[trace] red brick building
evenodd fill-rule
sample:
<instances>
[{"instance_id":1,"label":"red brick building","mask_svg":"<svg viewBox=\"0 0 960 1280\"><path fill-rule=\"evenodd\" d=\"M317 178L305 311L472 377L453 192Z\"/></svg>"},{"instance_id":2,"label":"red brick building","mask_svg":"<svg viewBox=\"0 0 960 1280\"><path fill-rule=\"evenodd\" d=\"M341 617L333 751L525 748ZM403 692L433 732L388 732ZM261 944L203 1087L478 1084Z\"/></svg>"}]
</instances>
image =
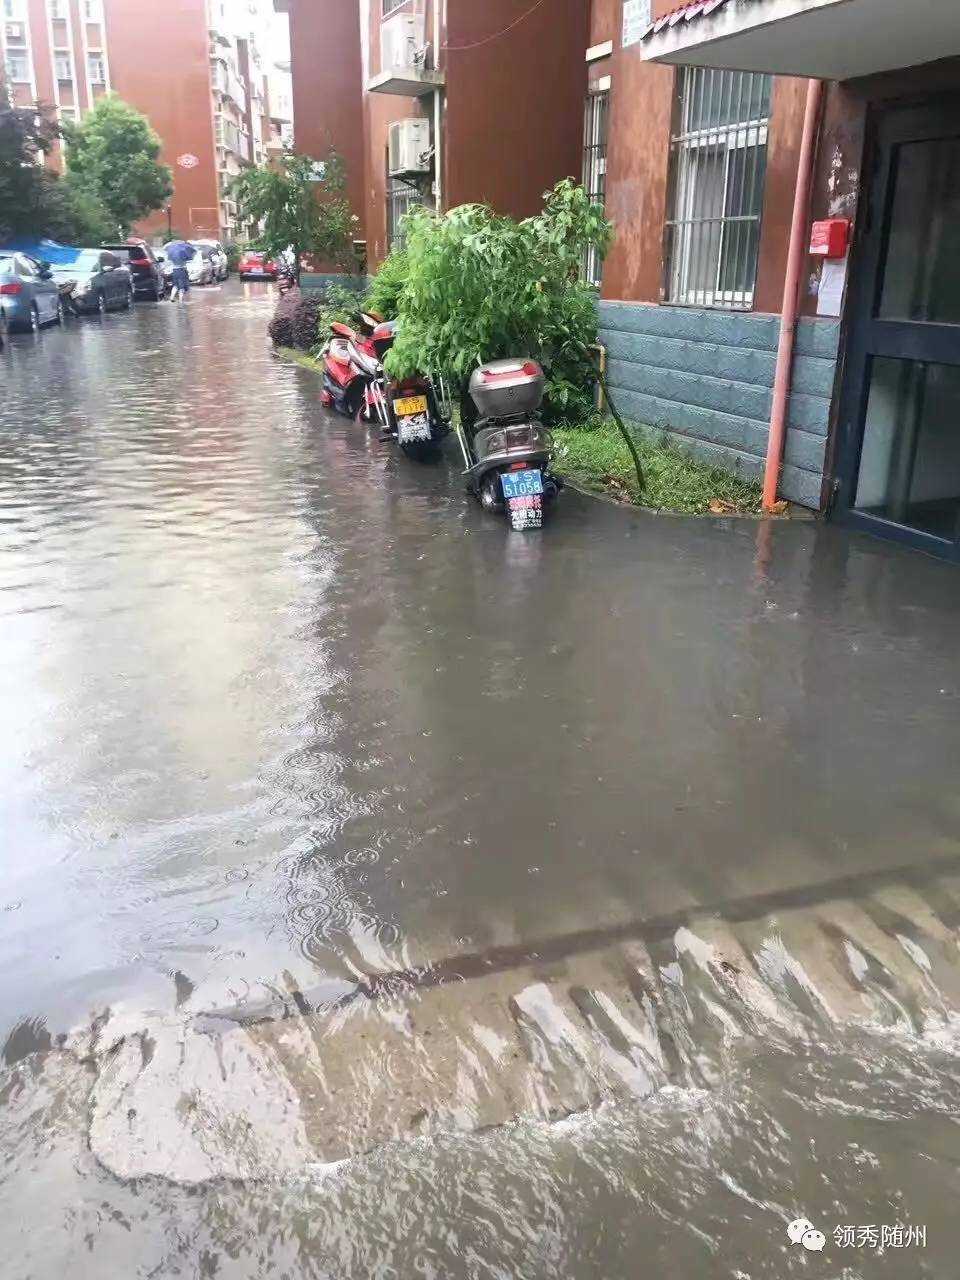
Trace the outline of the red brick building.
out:
<instances>
[{"instance_id":1,"label":"red brick building","mask_svg":"<svg viewBox=\"0 0 960 1280\"><path fill-rule=\"evenodd\" d=\"M298 145L313 154L332 144L348 161L351 197L375 265L395 236L400 213L414 200L446 208L475 199L520 217L533 211L543 189L570 173L580 175L614 222L615 236L606 264L584 266L599 287L599 319L616 398L632 420L665 430L702 456L759 476L771 466L781 494L866 529L951 557L960 553L960 263L960 5L950 0L762 0L488 0L276 0L289 5ZM387 151L392 124L407 120L398 138L394 165ZM809 169L800 169L809 104Z\"/></svg>"},{"instance_id":2,"label":"red brick building","mask_svg":"<svg viewBox=\"0 0 960 1280\"><path fill-rule=\"evenodd\" d=\"M542 193L559 175L580 173L585 79L583 56L588 28L589 0L552 0L531 10L530 0L488 0L482 5L458 0L277 0L278 8L289 11L296 143L298 149L318 158L332 146L345 160L351 201L366 240L369 263L381 261L398 230L399 216L414 202L449 208L470 201L483 201L521 217L538 210ZM419 171L391 177L388 151L391 126L409 120L421 121ZM498 34L515 23L508 39Z\"/></svg>"},{"instance_id":3,"label":"red brick building","mask_svg":"<svg viewBox=\"0 0 960 1280\"><path fill-rule=\"evenodd\" d=\"M188 236L232 237L236 232L235 211L223 191L227 179L247 166L266 162L284 121L270 117L270 80L282 97L289 74L265 63L257 47L257 28L263 26L256 3L239 5L230 0L170 0L160 9L148 0L0 0L0 59L14 100L22 104L43 103L63 119L77 121L105 93L114 92L146 115L162 142L161 159L173 169L174 193L170 208L151 215L138 230L157 239L165 237L168 225ZM47 159L56 168L61 162L57 152Z\"/></svg>"}]
</instances>

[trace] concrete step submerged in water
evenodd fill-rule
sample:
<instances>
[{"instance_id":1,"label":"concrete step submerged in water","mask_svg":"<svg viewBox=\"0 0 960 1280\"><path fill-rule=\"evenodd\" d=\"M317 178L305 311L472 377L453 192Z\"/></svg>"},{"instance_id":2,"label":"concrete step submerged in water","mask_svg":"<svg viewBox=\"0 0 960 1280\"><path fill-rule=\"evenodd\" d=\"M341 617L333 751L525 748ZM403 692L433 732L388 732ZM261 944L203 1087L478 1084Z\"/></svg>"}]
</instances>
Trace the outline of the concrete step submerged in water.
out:
<instances>
[{"instance_id":1,"label":"concrete step submerged in water","mask_svg":"<svg viewBox=\"0 0 960 1280\"><path fill-rule=\"evenodd\" d=\"M399 971L309 994L281 989L273 1005L157 1022L112 1040L109 1025L101 1030L91 1097L90 1145L102 1164L119 1177L158 1176L179 1182L271 1178L369 1155L385 1145L454 1132L476 1132L528 1119L549 1123L602 1105L647 1098L669 1086L700 1090L721 1085L738 1044L841 1036L850 1025L917 1035L950 1027L960 1007L959 914L949 919L955 886L932 882L928 894L917 884L885 885L858 899L837 897L733 922L714 915L693 915L682 925L638 925L637 934L563 956L562 939L524 948L522 962L484 965L468 958L458 981L456 958L427 970Z\"/></svg>"}]
</instances>

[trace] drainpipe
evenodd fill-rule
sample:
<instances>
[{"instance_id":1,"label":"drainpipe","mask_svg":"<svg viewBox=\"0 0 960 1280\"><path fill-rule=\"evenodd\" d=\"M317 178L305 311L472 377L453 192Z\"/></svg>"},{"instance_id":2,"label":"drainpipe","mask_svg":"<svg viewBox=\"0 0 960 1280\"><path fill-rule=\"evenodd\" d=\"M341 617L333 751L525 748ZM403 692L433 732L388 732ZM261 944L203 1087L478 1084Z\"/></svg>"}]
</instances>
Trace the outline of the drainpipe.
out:
<instances>
[{"instance_id":1,"label":"drainpipe","mask_svg":"<svg viewBox=\"0 0 960 1280\"><path fill-rule=\"evenodd\" d=\"M434 171L436 211L438 215L443 212L442 169L442 139L441 135L442 119L442 91L439 87L434 90ZM441 69L440 51L441 47L441 9L440 0L433 0L433 63L435 71Z\"/></svg>"},{"instance_id":2,"label":"drainpipe","mask_svg":"<svg viewBox=\"0 0 960 1280\"><path fill-rule=\"evenodd\" d=\"M817 134L824 82L812 78L808 83L801 147L799 160L783 299L762 499L763 510L770 511L775 503L784 443L799 299L800 280L808 248L808 214Z\"/></svg>"}]
</instances>

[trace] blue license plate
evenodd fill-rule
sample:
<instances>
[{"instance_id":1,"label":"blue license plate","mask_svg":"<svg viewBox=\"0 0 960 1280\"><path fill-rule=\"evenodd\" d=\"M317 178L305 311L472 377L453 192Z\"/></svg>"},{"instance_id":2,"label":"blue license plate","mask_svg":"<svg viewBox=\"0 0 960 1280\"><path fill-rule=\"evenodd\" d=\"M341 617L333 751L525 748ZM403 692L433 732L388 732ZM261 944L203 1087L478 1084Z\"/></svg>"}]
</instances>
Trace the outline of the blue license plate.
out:
<instances>
[{"instance_id":1,"label":"blue license plate","mask_svg":"<svg viewBox=\"0 0 960 1280\"><path fill-rule=\"evenodd\" d=\"M501 485L504 499L509 500L514 498L535 496L543 493L543 488L541 471L537 469L527 469L501 473Z\"/></svg>"}]
</instances>

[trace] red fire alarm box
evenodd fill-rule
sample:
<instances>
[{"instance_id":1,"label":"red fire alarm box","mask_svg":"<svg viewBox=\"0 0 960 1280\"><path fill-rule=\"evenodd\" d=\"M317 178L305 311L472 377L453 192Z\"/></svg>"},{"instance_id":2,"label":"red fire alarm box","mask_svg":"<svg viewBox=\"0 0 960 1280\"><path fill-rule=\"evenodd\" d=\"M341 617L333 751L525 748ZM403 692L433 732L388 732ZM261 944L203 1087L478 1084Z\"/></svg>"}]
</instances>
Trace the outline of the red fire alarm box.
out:
<instances>
[{"instance_id":1,"label":"red fire alarm box","mask_svg":"<svg viewBox=\"0 0 960 1280\"><path fill-rule=\"evenodd\" d=\"M846 219L830 219L814 222L811 230L810 255L831 259L842 258L846 255L849 236L850 222Z\"/></svg>"}]
</instances>

